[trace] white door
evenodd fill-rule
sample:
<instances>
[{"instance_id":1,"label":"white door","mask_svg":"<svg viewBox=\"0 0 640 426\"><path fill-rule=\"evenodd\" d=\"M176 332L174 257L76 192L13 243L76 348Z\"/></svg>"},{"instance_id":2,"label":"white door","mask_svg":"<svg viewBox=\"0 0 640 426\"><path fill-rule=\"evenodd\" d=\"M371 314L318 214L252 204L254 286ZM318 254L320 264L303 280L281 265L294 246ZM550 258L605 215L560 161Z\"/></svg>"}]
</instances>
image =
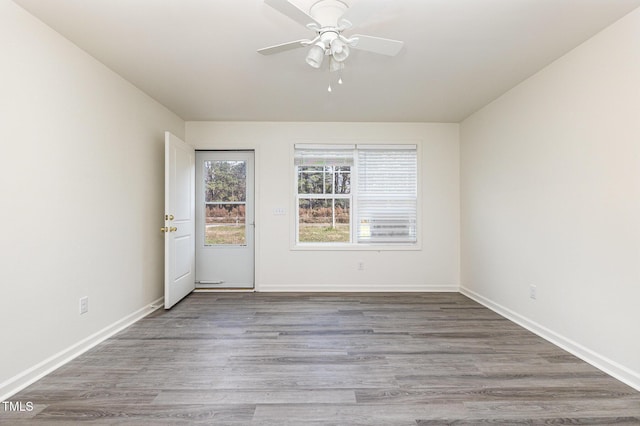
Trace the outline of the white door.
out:
<instances>
[{"instance_id":1,"label":"white door","mask_svg":"<svg viewBox=\"0 0 640 426\"><path fill-rule=\"evenodd\" d=\"M195 289L195 244L194 240L195 226L194 180L195 168L195 150L177 137L166 131L165 136L165 225L162 229L165 240L165 309L168 309Z\"/></svg>"},{"instance_id":2,"label":"white door","mask_svg":"<svg viewBox=\"0 0 640 426\"><path fill-rule=\"evenodd\" d=\"M197 151L196 156L196 284L198 288L254 288L254 153L250 151Z\"/></svg>"}]
</instances>

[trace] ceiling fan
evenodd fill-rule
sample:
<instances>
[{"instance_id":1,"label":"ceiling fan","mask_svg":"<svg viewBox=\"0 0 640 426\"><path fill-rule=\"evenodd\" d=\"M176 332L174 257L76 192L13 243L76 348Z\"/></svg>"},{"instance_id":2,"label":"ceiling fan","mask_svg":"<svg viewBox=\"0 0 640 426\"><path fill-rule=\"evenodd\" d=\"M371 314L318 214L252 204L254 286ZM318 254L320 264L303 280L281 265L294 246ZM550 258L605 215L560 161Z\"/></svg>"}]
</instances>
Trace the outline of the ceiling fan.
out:
<instances>
[{"instance_id":1,"label":"ceiling fan","mask_svg":"<svg viewBox=\"0 0 640 426\"><path fill-rule=\"evenodd\" d=\"M343 31L349 29L356 23L363 21L386 4L389 0L362 0L350 6L341 0L318 0L310 8L308 13L303 10L288 0L264 0L266 4L316 33L315 38L298 40L267 47L258 50L260 54L267 55L274 54L298 48L311 46L306 57L307 64L314 68L320 68L326 55L329 57L329 70L334 71L340 71L344 66L344 61L350 56L350 49L356 49L389 56L396 56L403 47L403 41L357 34L350 37L343 36Z\"/></svg>"}]
</instances>

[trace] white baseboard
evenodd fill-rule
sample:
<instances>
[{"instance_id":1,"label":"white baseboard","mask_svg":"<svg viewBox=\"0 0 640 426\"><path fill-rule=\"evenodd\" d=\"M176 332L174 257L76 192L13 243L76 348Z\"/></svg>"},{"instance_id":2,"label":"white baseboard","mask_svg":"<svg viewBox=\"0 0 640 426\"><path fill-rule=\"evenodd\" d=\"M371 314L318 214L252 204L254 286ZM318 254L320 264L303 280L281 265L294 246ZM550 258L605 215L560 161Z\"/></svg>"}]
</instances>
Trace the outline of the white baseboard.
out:
<instances>
[{"instance_id":1,"label":"white baseboard","mask_svg":"<svg viewBox=\"0 0 640 426\"><path fill-rule=\"evenodd\" d=\"M453 285L431 286L418 286L414 285L388 286L320 285L307 286L295 285L275 285L261 284L260 291L268 292L459 292L554 344L626 384L640 391L640 374L629 369L509 309L488 299L469 289ZM8 380L0 384L0 401L8 400L11 396L127 327L148 315L163 306L164 298L161 298L97 332L74 345L56 354Z\"/></svg>"},{"instance_id":2,"label":"white baseboard","mask_svg":"<svg viewBox=\"0 0 640 426\"><path fill-rule=\"evenodd\" d=\"M164 306L164 296L148 305L93 334L68 348L63 350L39 363L23 372L11 378L0 384L0 401L6 401L13 395L65 364L112 336L158 309Z\"/></svg>"},{"instance_id":3,"label":"white baseboard","mask_svg":"<svg viewBox=\"0 0 640 426\"><path fill-rule=\"evenodd\" d=\"M618 363L600 354L525 317L467 288L460 286L460 293L468 297L539 336L579 358L620 381L640 391L640 373L633 371Z\"/></svg>"},{"instance_id":4,"label":"white baseboard","mask_svg":"<svg viewBox=\"0 0 640 426\"><path fill-rule=\"evenodd\" d=\"M268 284L262 283L259 288L259 292L458 292L460 288L456 285L364 285L342 284L324 284L306 285L298 284L294 285L272 284Z\"/></svg>"}]
</instances>

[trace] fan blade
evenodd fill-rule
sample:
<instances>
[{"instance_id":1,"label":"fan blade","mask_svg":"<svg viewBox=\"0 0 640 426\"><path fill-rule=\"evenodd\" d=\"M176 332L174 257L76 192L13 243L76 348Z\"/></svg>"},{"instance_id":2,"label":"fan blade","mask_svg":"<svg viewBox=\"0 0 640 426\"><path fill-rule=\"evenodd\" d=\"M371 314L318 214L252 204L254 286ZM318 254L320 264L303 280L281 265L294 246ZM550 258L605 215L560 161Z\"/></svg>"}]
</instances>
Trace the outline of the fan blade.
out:
<instances>
[{"instance_id":1,"label":"fan blade","mask_svg":"<svg viewBox=\"0 0 640 426\"><path fill-rule=\"evenodd\" d=\"M349 39L350 43L349 43L352 48L390 56L394 56L398 54L404 45L404 42L396 40L376 37L356 34Z\"/></svg>"},{"instance_id":2,"label":"fan blade","mask_svg":"<svg viewBox=\"0 0 640 426\"><path fill-rule=\"evenodd\" d=\"M277 10L281 13L287 16L291 19L305 26L309 24L314 23L319 27L321 27L320 23L307 13L293 4L287 0L264 0L265 3L270 6Z\"/></svg>"},{"instance_id":3,"label":"fan blade","mask_svg":"<svg viewBox=\"0 0 640 426\"><path fill-rule=\"evenodd\" d=\"M305 40L298 40L271 46L259 49L257 52L266 55L274 54L294 49L302 47L309 46L310 40L303 39Z\"/></svg>"},{"instance_id":4,"label":"fan blade","mask_svg":"<svg viewBox=\"0 0 640 426\"><path fill-rule=\"evenodd\" d=\"M338 19L338 25L346 29L351 27L365 22L372 16L382 11L387 6L390 4L389 0L369 0L365 2L361 1L357 2L348 9L343 16Z\"/></svg>"}]
</instances>

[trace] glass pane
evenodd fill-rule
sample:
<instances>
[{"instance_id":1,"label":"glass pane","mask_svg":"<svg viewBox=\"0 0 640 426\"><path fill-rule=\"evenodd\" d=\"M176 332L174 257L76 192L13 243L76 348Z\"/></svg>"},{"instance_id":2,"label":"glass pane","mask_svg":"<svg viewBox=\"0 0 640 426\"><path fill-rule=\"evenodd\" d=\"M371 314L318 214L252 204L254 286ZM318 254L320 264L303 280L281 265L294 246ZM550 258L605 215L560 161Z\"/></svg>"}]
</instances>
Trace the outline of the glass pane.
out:
<instances>
[{"instance_id":1,"label":"glass pane","mask_svg":"<svg viewBox=\"0 0 640 426\"><path fill-rule=\"evenodd\" d=\"M221 204L217 205L205 205L205 245L246 245L245 226L246 219L245 212L245 204Z\"/></svg>"},{"instance_id":2,"label":"glass pane","mask_svg":"<svg viewBox=\"0 0 640 426\"><path fill-rule=\"evenodd\" d=\"M332 194L333 192L334 174L332 168L328 167L323 176L324 182L324 194Z\"/></svg>"},{"instance_id":3,"label":"glass pane","mask_svg":"<svg viewBox=\"0 0 640 426\"><path fill-rule=\"evenodd\" d=\"M323 182L323 172L299 172L298 177L298 194L323 194L324 189Z\"/></svg>"},{"instance_id":4,"label":"glass pane","mask_svg":"<svg viewBox=\"0 0 640 426\"><path fill-rule=\"evenodd\" d=\"M299 224L298 229L300 242L315 242L319 243L340 242L350 242L350 200L346 199L301 199L299 202Z\"/></svg>"},{"instance_id":5,"label":"glass pane","mask_svg":"<svg viewBox=\"0 0 640 426\"><path fill-rule=\"evenodd\" d=\"M335 189L335 193L346 194L350 194L350 167L346 166L340 167L327 166L323 168L319 167L298 167L298 194L333 194Z\"/></svg>"},{"instance_id":6,"label":"glass pane","mask_svg":"<svg viewBox=\"0 0 640 426\"><path fill-rule=\"evenodd\" d=\"M350 177L351 175L348 167L335 168L338 169L347 169L346 171L342 170L336 170L335 177L335 194L350 194L350 188L351 182Z\"/></svg>"},{"instance_id":7,"label":"glass pane","mask_svg":"<svg viewBox=\"0 0 640 426\"><path fill-rule=\"evenodd\" d=\"M204 168L205 192L205 202L241 202L246 201L246 161L216 160L218 161L204 161Z\"/></svg>"}]
</instances>

